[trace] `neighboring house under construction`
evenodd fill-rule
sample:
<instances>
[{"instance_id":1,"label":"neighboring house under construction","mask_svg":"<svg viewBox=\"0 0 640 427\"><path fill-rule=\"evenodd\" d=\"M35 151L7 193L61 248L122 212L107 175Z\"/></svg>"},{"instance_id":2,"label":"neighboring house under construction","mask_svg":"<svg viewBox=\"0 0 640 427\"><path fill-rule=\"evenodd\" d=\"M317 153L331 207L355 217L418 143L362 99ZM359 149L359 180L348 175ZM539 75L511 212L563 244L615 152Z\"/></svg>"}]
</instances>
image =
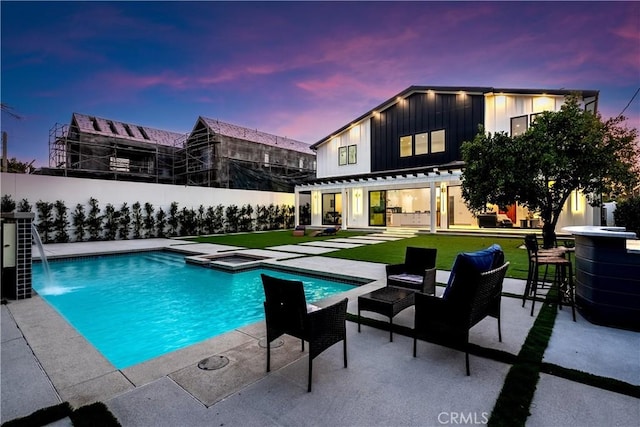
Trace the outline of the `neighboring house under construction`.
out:
<instances>
[{"instance_id":1,"label":"neighboring house under construction","mask_svg":"<svg viewBox=\"0 0 640 427\"><path fill-rule=\"evenodd\" d=\"M250 189L292 192L297 181L315 176L315 153L305 143L207 118L199 117L191 133L184 134L75 113L69 125L56 124L50 131L49 146L50 157L49 168L44 168L39 172L46 175L73 176L78 177L243 189Z\"/></svg>"}]
</instances>

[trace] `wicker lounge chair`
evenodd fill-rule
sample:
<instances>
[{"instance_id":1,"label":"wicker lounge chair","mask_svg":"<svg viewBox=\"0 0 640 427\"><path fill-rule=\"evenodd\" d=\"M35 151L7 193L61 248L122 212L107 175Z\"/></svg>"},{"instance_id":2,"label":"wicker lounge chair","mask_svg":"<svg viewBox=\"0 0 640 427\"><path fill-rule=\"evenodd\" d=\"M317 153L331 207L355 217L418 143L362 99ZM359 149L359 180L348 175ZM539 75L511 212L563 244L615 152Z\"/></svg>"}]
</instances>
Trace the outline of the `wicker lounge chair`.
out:
<instances>
[{"instance_id":1,"label":"wicker lounge chair","mask_svg":"<svg viewBox=\"0 0 640 427\"><path fill-rule=\"evenodd\" d=\"M304 351L304 341L309 341L308 386L308 391L311 392L312 376L312 362L314 358L337 342L343 341L344 367L347 368L346 335L346 313L348 300L346 298L334 304L324 308L310 307L306 303L302 281L296 281L281 279L261 274L265 295L264 307L265 311L267 335L267 372L270 372L270 343L277 338L285 334L301 339L302 351Z\"/></svg>"},{"instance_id":2,"label":"wicker lounge chair","mask_svg":"<svg viewBox=\"0 0 640 427\"><path fill-rule=\"evenodd\" d=\"M436 271L435 266L437 253L437 249L433 248L411 247L407 247L406 250L404 263L398 264L391 264L386 266L387 286L405 288L432 295L435 293L435 275Z\"/></svg>"},{"instance_id":3,"label":"wicker lounge chair","mask_svg":"<svg viewBox=\"0 0 640 427\"><path fill-rule=\"evenodd\" d=\"M469 341L469 329L489 315L498 319L498 336L501 343L501 332L500 317L502 284L509 263L504 263L504 253L496 248L493 254L488 250L467 254L459 254L454 263L449 283L442 298L419 293L415 293L415 320L413 354L416 358L417 340L420 339L465 350L466 372L470 376L468 345ZM473 255L483 253L482 259Z\"/></svg>"}]
</instances>

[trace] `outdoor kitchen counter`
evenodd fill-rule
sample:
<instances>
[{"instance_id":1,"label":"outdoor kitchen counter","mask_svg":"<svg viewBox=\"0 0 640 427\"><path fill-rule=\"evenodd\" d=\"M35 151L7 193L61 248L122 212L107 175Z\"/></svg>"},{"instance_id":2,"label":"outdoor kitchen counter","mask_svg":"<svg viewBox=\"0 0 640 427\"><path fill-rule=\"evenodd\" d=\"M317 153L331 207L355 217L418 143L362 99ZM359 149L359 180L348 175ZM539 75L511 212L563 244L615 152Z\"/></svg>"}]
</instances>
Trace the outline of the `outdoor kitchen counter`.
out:
<instances>
[{"instance_id":1,"label":"outdoor kitchen counter","mask_svg":"<svg viewBox=\"0 0 640 427\"><path fill-rule=\"evenodd\" d=\"M562 228L575 236L576 280L576 301L579 312L588 320L597 324L640 330L640 252L628 249L627 240L637 240L635 233L626 231L621 227L572 226Z\"/></svg>"}]
</instances>

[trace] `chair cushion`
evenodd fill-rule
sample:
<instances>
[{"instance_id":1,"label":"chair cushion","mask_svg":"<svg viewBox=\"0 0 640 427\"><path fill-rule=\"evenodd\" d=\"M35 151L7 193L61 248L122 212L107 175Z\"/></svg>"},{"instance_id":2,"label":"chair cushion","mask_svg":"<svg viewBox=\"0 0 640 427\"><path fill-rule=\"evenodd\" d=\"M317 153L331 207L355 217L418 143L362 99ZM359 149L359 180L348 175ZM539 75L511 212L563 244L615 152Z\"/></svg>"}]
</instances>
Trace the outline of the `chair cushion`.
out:
<instances>
[{"instance_id":1,"label":"chair cushion","mask_svg":"<svg viewBox=\"0 0 640 427\"><path fill-rule=\"evenodd\" d=\"M480 273L488 271L502 264L504 260L504 255L501 248L497 243L488 248L475 252L461 253L457 256L451 271L448 283L443 294L443 298L446 299L451 295L453 289L457 283L463 283L476 276Z\"/></svg>"},{"instance_id":2,"label":"chair cushion","mask_svg":"<svg viewBox=\"0 0 640 427\"><path fill-rule=\"evenodd\" d=\"M401 274L391 275L387 277L389 278L387 279L400 282L405 282L413 284L422 284L423 280L423 276L414 274L403 273Z\"/></svg>"}]
</instances>

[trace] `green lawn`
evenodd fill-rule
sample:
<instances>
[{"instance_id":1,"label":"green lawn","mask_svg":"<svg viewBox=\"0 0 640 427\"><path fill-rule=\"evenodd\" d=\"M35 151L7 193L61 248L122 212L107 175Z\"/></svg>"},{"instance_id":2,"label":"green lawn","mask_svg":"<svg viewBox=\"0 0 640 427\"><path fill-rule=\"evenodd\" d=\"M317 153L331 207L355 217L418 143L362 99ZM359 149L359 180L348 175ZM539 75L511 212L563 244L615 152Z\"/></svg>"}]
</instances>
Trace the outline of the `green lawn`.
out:
<instances>
[{"instance_id":1,"label":"green lawn","mask_svg":"<svg viewBox=\"0 0 640 427\"><path fill-rule=\"evenodd\" d=\"M437 262L437 268L443 270L450 270L456 255L461 252L473 251L485 248L496 242L504 249L506 260L511 263L506 276L515 278L526 279L528 267L527 254L526 250L520 248L523 244L523 240L519 238L504 237L458 236L439 234L425 234L414 237L393 241L340 250L322 255L324 256L389 264L403 262L406 246L433 247L438 249ZM194 241L261 249L266 247L330 239L336 236L316 237L293 237L291 230L231 234L192 238L188 240ZM340 230L336 237L346 237L366 235L366 232Z\"/></svg>"}]
</instances>

